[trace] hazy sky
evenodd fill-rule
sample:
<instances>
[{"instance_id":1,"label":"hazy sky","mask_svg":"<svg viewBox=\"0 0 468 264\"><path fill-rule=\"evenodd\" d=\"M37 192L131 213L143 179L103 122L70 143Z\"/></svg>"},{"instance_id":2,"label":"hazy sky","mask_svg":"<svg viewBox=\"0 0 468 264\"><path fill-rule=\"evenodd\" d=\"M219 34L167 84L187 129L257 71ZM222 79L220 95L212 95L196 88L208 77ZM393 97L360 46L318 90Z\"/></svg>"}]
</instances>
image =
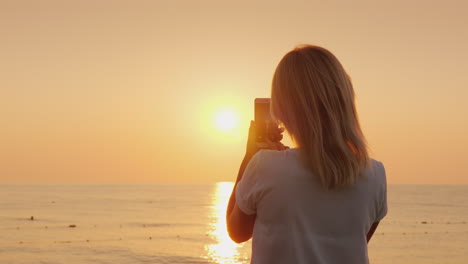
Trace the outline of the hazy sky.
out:
<instances>
[{"instance_id":1,"label":"hazy sky","mask_svg":"<svg viewBox=\"0 0 468 264\"><path fill-rule=\"evenodd\" d=\"M332 51L341 61L353 79L361 122L374 157L385 163L389 183L468 184L468 21L466 1L196 1L98 1L10 1L0 0L0 182L209 182L234 180L243 154L249 120L253 118L253 98L269 97L272 74L281 57L298 44L307 43L321 45ZM223 132L216 129L215 116L224 109L228 109L238 116L238 124L233 131Z\"/></svg>"}]
</instances>

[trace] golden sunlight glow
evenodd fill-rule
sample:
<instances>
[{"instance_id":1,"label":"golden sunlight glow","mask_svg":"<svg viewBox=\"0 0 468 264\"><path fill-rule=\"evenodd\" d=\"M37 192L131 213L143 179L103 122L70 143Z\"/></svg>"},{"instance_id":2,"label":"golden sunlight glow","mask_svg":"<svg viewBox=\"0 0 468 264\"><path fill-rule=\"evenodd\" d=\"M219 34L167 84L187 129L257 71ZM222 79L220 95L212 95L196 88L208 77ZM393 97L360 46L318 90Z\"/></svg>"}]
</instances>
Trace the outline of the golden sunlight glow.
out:
<instances>
[{"instance_id":1,"label":"golden sunlight glow","mask_svg":"<svg viewBox=\"0 0 468 264\"><path fill-rule=\"evenodd\" d=\"M211 96L200 102L198 117L200 132L202 132L204 136L201 140L208 140L210 144L215 143L219 144L219 143L233 146L244 141L246 138L250 121L253 117L253 100L246 100L237 96Z\"/></svg>"},{"instance_id":2,"label":"golden sunlight glow","mask_svg":"<svg viewBox=\"0 0 468 264\"><path fill-rule=\"evenodd\" d=\"M237 244L230 239L226 226L226 210L228 203L234 184L231 182L221 182L216 184L216 190L214 196L212 211L215 222L211 224L211 230L210 235L216 242L215 244L211 244L206 246L208 258L213 259L216 263L227 264L233 264L248 263L249 256L244 251L243 255L240 250L244 244Z\"/></svg>"},{"instance_id":3,"label":"golden sunlight glow","mask_svg":"<svg viewBox=\"0 0 468 264\"><path fill-rule=\"evenodd\" d=\"M237 124L237 117L232 110L224 110L220 112L219 112L216 117L216 122L217 128L223 131L231 131Z\"/></svg>"}]
</instances>

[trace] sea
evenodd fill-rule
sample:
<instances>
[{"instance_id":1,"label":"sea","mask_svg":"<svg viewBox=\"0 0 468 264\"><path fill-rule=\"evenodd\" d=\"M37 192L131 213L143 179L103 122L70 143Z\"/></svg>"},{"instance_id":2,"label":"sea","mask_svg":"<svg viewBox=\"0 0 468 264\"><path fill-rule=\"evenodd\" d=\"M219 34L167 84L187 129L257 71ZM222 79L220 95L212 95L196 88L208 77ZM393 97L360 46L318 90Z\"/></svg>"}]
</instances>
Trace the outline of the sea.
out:
<instances>
[{"instance_id":1,"label":"sea","mask_svg":"<svg viewBox=\"0 0 468 264\"><path fill-rule=\"evenodd\" d=\"M71 264L100 263L124 264L135 263L215 263L225 264L250 262L251 242L236 244L230 240L225 227L225 211L233 185L231 181L209 184L7 184L0 185L0 264L54 264L58 263ZM468 264L468 185L388 185L388 215L380 224L369 244L369 263L429 264L436 263Z\"/></svg>"}]
</instances>

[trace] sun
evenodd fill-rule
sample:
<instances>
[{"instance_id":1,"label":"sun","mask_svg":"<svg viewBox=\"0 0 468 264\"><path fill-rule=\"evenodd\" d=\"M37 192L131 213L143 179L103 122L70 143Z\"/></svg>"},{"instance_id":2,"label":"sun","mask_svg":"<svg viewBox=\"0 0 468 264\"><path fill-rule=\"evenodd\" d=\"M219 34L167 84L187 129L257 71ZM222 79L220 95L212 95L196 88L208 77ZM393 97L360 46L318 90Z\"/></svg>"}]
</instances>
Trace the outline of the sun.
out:
<instances>
[{"instance_id":1,"label":"sun","mask_svg":"<svg viewBox=\"0 0 468 264\"><path fill-rule=\"evenodd\" d=\"M236 127L237 123L237 117L235 113L233 111L229 110L223 110L219 112L218 112L215 120L216 126L219 130L224 131L226 132L231 131Z\"/></svg>"}]
</instances>

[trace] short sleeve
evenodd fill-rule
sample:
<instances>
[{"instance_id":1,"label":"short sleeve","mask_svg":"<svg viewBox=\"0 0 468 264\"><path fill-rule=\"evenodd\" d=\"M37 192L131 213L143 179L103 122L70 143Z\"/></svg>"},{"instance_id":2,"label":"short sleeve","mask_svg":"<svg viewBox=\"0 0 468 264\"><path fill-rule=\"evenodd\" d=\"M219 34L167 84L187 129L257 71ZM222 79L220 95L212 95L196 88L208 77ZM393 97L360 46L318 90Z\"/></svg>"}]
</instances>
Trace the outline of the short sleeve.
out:
<instances>
[{"instance_id":1,"label":"short sleeve","mask_svg":"<svg viewBox=\"0 0 468 264\"><path fill-rule=\"evenodd\" d=\"M379 185L378 203L379 207L378 208L375 222L381 221L386 215L388 210L387 201L387 189L386 172L384 167L382 163L380 161L378 164L378 170L380 182L379 180L380 187Z\"/></svg>"},{"instance_id":2,"label":"short sleeve","mask_svg":"<svg viewBox=\"0 0 468 264\"><path fill-rule=\"evenodd\" d=\"M260 162L263 151L258 151L252 158L249 162L244 172L242 179L238 183L236 189L236 202L238 206L245 214L250 215L255 214L257 207L256 207L258 200L261 187L261 183L258 181L260 172Z\"/></svg>"}]
</instances>

